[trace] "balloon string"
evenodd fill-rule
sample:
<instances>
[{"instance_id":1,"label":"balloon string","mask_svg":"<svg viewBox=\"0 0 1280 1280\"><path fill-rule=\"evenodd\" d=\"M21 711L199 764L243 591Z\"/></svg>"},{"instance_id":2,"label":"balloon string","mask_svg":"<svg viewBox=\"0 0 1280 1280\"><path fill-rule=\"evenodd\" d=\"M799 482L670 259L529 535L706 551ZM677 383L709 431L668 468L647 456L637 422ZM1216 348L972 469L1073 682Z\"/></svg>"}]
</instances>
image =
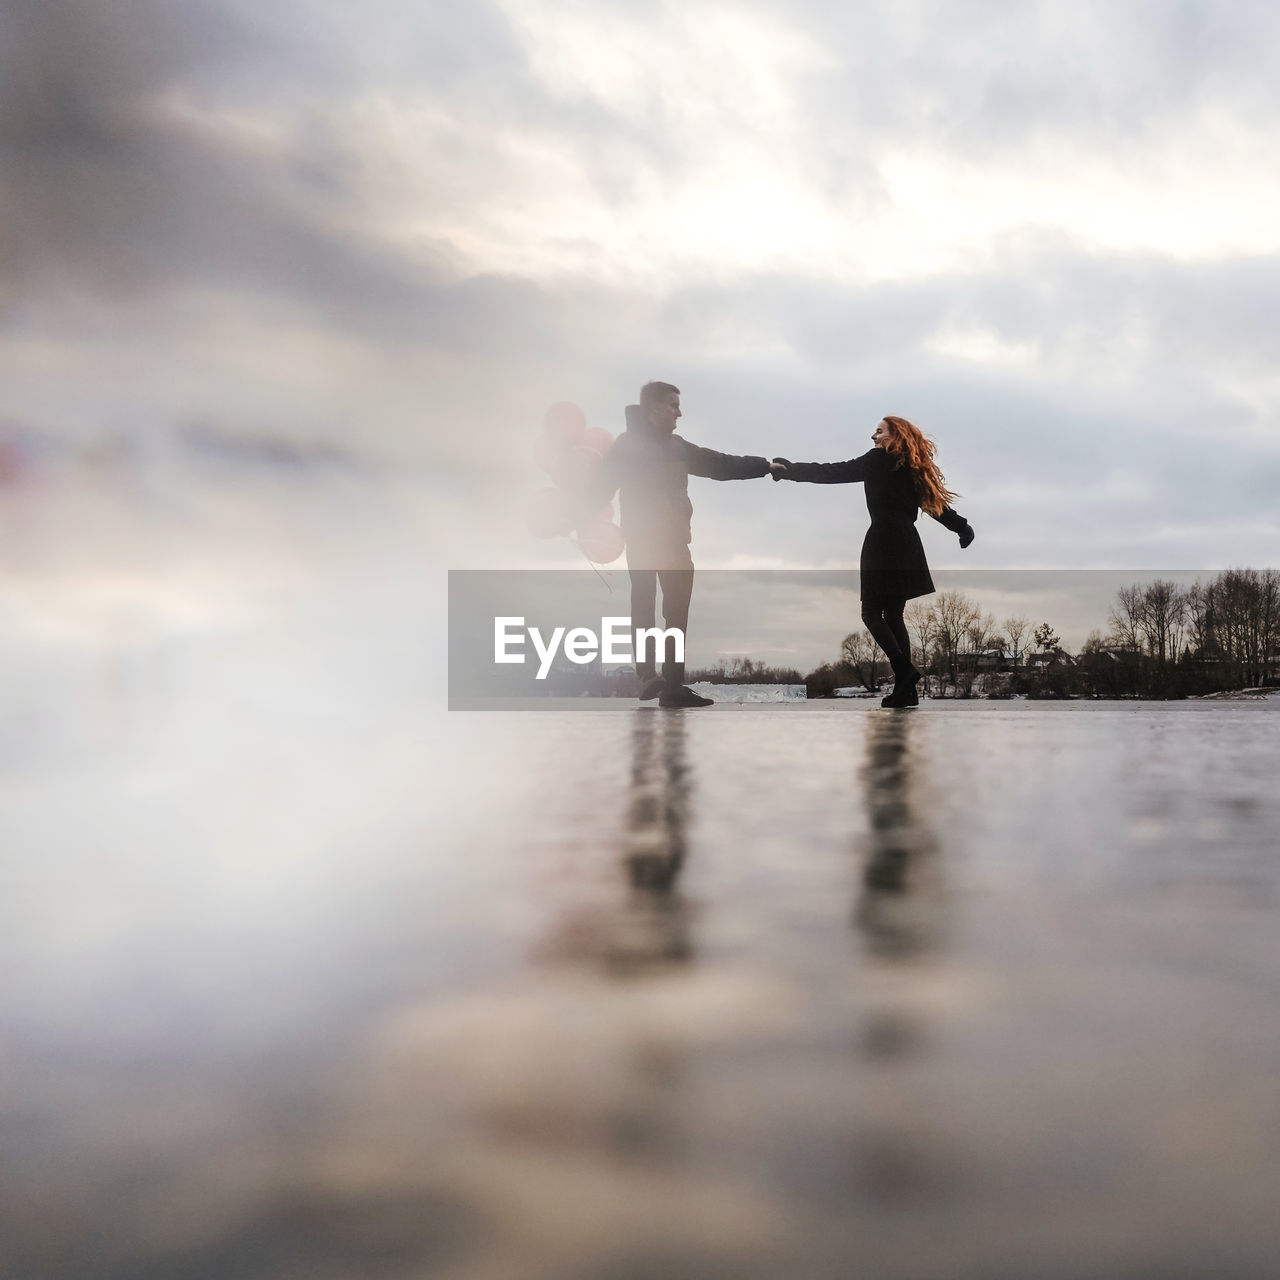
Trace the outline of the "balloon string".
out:
<instances>
[{"instance_id":1,"label":"balloon string","mask_svg":"<svg viewBox=\"0 0 1280 1280\"><path fill-rule=\"evenodd\" d=\"M610 593L612 593L612 588L608 582L600 572L596 565L587 554L579 541L574 539L575 545L577 545L590 566Z\"/></svg>"}]
</instances>

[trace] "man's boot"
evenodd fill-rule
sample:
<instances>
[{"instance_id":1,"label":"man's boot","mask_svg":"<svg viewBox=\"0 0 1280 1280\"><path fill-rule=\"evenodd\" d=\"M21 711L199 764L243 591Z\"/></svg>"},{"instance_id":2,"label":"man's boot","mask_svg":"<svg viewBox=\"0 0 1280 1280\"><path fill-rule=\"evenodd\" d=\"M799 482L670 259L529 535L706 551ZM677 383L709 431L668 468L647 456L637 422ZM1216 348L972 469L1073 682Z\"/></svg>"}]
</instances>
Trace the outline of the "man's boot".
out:
<instances>
[{"instance_id":1,"label":"man's boot","mask_svg":"<svg viewBox=\"0 0 1280 1280\"><path fill-rule=\"evenodd\" d=\"M639 676L640 684L638 695L639 701L648 701L658 697L665 687L665 683L662 676L653 674Z\"/></svg>"},{"instance_id":2,"label":"man's boot","mask_svg":"<svg viewBox=\"0 0 1280 1280\"><path fill-rule=\"evenodd\" d=\"M714 700L698 694L687 686L666 686L659 697L659 706L663 708L692 708L708 706L713 704Z\"/></svg>"}]
</instances>

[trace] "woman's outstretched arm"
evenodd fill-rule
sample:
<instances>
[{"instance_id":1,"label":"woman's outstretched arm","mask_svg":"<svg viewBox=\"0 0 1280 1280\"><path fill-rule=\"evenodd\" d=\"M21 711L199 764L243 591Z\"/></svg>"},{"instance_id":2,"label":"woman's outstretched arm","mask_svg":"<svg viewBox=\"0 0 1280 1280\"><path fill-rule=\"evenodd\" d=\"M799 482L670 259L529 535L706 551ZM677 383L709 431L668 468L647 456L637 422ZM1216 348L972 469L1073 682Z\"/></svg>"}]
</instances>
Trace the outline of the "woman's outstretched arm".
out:
<instances>
[{"instance_id":1,"label":"woman's outstretched arm","mask_svg":"<svg viewBox=\"0 0 1280 1280\"><path fill-rule=\"evenodd\" d=\"M821 484L835 484L861 482L866 479L869 460L880 451L874 449L857 458L837 463L795 463L779 458L774 459L775 466L770 468L774 478Z\"/></svg>"},{"instance_id":2,"label":"woman's outstretched arm","mask_svg":"<svg viewBox=\"0 0 1280 1280\"><path fill-rule=\"evenodd\" d=\"M973 542L975 535L971 526L965 518L948 506L944 508L942 514L931 516L945 527L959 536L961 549L963 549Z\"/></svg>"}]
</instances>

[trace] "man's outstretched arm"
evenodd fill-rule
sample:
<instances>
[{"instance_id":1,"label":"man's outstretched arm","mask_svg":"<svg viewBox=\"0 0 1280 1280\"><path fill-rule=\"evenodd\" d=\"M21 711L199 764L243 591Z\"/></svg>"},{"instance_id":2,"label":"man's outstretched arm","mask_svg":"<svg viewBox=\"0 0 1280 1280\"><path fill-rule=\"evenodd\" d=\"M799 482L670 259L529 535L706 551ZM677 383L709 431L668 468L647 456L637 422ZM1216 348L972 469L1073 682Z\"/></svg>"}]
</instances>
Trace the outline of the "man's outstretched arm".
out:
<instances>
[{"instance_id":1,"label":"man's outstretched arm","mask_svg":"<svg viewBox=\"0 0 1280 1280\"><path fill-rule=\"evenodd\" d=\"M731 455L698 446L685 441L687 465L689 474L721 481L757 478L770 474L769 461L762 456L744 455Z\"/></svg>"}]
</instances>

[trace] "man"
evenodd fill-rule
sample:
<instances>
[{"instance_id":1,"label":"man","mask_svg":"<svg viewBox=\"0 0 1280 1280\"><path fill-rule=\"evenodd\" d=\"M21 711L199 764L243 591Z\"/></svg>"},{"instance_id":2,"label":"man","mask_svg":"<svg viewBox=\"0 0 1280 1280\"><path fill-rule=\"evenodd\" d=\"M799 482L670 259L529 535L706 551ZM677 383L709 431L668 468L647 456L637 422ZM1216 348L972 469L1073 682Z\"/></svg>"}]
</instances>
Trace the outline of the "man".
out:
<instances>
[{"instance_id":1,"label":"man","mask_svg":"<svg viewBox=\"0 0 1280 1280\"><path fill-rule=\"evenodd\" d=\"M681 415L679 388L656 380L641 387L640 404L626 407L626 429L609 449L593 499L611 500L615 491L621 490L621 528L624 536L631 587L632 628L652 628L655 624L657 586L661 585L664 626L686 632L694 569L690 553L692 505L686 488L690 474L720 480L757 478L770 474L770 464L764 457L728 455L694 445L673 432ZM642 701L658 696L661 707L701 707L713 702L684 685L684 662L676 662L674 637L668 637L664 646L662 677L657 677L652 643L636 664Z\"/></svg>"}]
</instances>

